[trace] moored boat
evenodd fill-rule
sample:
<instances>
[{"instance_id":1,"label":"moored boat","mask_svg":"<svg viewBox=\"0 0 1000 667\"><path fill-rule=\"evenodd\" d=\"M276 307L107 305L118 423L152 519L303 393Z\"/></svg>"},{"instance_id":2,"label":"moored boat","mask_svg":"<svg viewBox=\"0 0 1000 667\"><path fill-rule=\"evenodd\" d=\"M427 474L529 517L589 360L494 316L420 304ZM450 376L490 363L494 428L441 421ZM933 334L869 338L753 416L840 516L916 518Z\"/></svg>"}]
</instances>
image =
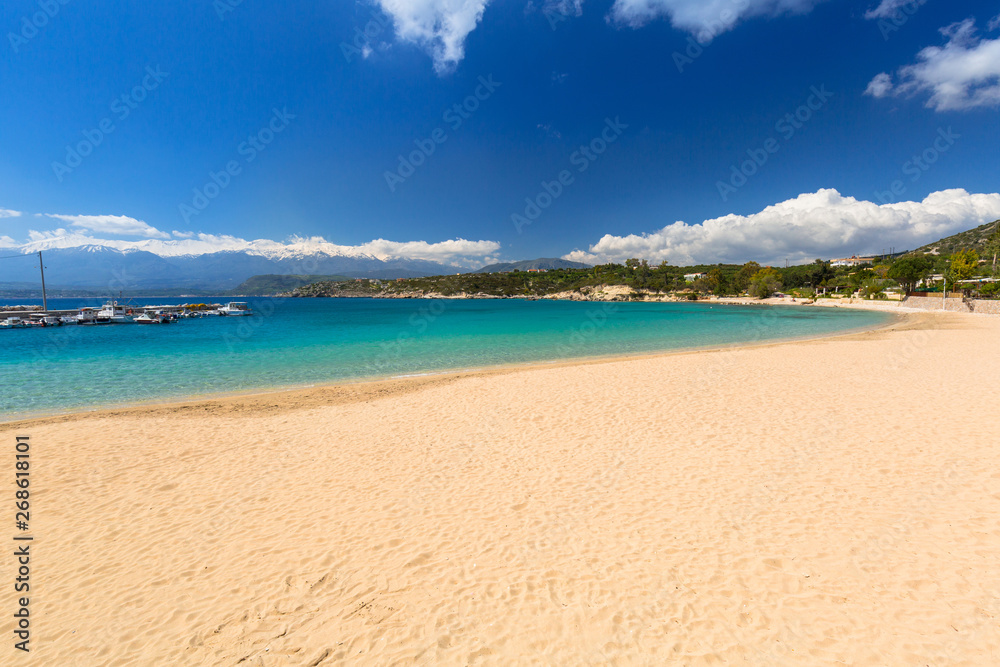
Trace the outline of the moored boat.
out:
<instances>
[{"instance_id":1,"label":"moored boat","mask_svg":"<svg viewBox=\"0 0 1000 667\"><path fill-rule=\"evenodd\" d=\"M95 321L98 324L107 324L134 323L134 319L131 314L130 311L116 301L107 301L97 315Z\"/></svg>"},{"instance_id":2,"label":"moored boat","mask_svg":"<svg viewBox=\"0 0 1000 667\"><path fill-rule=\"evenodd\" d=\"M8 317L0 322L0 328L24 328L27 326L21 318L15 317Z\"/></svg>"},{"instance_id":3,"label":"moored boat","mask_svg":"<svg viewBox=\"0 0 1000 667\"><path fill-rule=\"evenodd\" d=\"M247 316L252 315L252 311L246 302L231 302L219 309L219 311L222 315L231 316Z\"/></svg>"},{"instance_id":4,"label":"moored boat","mask_svg":"<svg viewBox=\"0 0 1000 667\"><path fill-rule=\"evenodd\" d=\"M143 314L135 318L135 323L140 324L166 324L172 321L168 315L158 312L144 312Z\"/></svg>"}]
</instances>

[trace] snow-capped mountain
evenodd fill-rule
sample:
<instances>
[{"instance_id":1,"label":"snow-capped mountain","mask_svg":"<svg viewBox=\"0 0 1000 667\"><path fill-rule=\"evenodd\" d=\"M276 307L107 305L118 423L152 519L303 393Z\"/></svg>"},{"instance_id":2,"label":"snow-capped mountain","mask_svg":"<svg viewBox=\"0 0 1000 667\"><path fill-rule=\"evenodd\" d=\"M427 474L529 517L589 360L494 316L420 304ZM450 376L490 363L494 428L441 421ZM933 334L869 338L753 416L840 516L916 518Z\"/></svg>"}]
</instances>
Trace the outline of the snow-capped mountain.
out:
<instances>
[{"instance_id":1,"label":"snow-capped mountain","mask_svg":"<svg viewBox=\"0 0 1000 667\"><path fill-rule=\"evenodd\" d=\"M440 255L442 244L410 243L404 244L379 240L360 246L341 246L319 238L293 238L284 243L264 239L251 241L237 238L202 235L190 239L125 241L96 239L80 234L38 236L22 246L4 248L5 254L28 254L43 251L47 283L59 287L110 291L162 289L223 290L233 288L252 276L260 274L336 274L357 277L387 278L427 276L466 270L457 266L421 258L422 250ZM27 260L0 262L0 282L21 282L37 280L37 264ZM461 252L467 251L475 264L474 253L481 256L494 248L492 242L459 240L443 242L456 245L450 258L462 261Z\"/></svg>"}]
</instances>

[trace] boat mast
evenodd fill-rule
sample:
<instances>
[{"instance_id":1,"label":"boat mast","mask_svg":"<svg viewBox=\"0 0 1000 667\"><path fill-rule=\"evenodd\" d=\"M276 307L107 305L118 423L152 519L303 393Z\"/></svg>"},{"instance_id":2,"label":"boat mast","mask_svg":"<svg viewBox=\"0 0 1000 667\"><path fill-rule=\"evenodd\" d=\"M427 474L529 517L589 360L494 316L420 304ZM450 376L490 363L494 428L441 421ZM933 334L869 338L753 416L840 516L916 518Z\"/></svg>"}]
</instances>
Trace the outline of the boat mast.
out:
<instances>
[{"instance_id":1,"label":"boat mast","mask_svg":"<svg viewBox=\"0 0 1000 667\"><path fill-rule=\"evenodd\" d=\"M47 305L47 301L45 284L44 273L44 267L42 257L42 252L38 251L39 262L39 266L41 275L42 295L43 299L43 311L47 313L48 312Z\"/></svg>"}]
</instances>

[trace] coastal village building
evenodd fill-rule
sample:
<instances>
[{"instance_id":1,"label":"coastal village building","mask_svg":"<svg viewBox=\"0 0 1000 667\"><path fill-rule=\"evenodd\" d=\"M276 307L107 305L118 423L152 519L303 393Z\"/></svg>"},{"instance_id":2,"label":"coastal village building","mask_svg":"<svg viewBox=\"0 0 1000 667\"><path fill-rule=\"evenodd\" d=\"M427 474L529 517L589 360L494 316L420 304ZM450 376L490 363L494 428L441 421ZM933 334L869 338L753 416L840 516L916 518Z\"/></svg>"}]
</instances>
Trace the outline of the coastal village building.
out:
<instances>
[{"instance_id":1,"label":"coastal village building","mask_svg":"<svg viewBox=\"0 0 1000 667\"><path fill-rule=\"evenodd\" d=\"M686 282L694 282L695 280L708 276L704 273L692 273L690 274L684 274L684 278Z\"/></svg>"},{"instance_id":2,"label":"coastal village building","mask_svg":"<svg viewBox=\"0 0 1000 667\"><path fill-rule=\"evenodd\" d=\"M831 260L831 266L835 267L842 266L850 267L874 263L875 259L874 257L859 257L855 255L849 258L840 258Z\"/></svg>"}]
</instances>

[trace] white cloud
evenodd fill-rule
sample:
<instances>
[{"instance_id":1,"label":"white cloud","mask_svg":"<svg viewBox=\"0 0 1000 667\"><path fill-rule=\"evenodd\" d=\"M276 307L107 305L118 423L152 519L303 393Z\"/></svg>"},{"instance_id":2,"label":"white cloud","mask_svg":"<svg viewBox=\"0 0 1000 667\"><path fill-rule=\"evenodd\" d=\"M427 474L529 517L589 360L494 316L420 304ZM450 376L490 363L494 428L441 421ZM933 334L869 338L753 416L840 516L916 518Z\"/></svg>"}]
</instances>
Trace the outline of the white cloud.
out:
<instances>
[{"instance_id":1,"label":"white cloud","mask_svg":"<svg viewBox=\"0 0 1000 667\"><path fill-rule=\"evenodd\" d=\"M870 10L865 13L864 18L871 20L882 18L891 18L897 15L903 7L906 7L911 5L918 6L919 0L884 0L874 9Z\"/></svg>"},{"instance_id":2,"label":"white cloud","mask_svg":"<svg viewBox=\"0 0 1000 667\"><path fill-rule=\"evenodd\" d=\"M15 217L19 217L23 214L21 212L12 210L4 209L0 209L0 218Z\"/></svg>"},{"instance_id":3,"label":"white cloud","mask_svg":"<svg viewBox=\"0 0 1000 667\"><path fill-rule=\"evenodd\" d=\"M543 14L550 15L555 15L563 17L578 17L582 16L582 12L583 0L546 0L542 10Z\"/></svg>"},{"instance_id":4,"label":"white cloud","mask_svg":"<svg viewBox=\"0 0 1000 667\"><path fill-rule=\"evenodd\" d=\"M708 41L734 27L739 20L757 16L772 16L807 13L823 0L616 0L610 15L616 22L634 27L638 27L658 18L668 18L674 27L691 33L703 41Z\"/></svg>"},{"instance_id":5,"label":"white cloud","mask_svg":"<svg viewBox=\"0 0 1000 667\"><path fill-rule=\"evenodd\" d=\"M632 27L639 27L655 19L668 18L674 27L691 33L704 42L732 29L740 20L756 16L774 16L806 13L824 0L616 0L609 14L609 20ZM490 0L375 0L384 13L393 19L397 39L419 45L431 53L436 71L440 74L449 72L463 59L465 40L478 25ZM559 20L582 15L584 0L541 0L528 2L524 9L526 15L541 10L554 27Z\"/></svg>"},{"instance_id":6,"label":"white cloud","mask_svg":"<svg viewBox=\"0 0 1000 667\"><path fill-rule=\"evenodd\" d=\"M464 56L464 43L466 38L478 24L489 0L377 0L383 11L393 19L398 39L417 44L427 49L433 58L435 70L439 73L449 72Z\"/></svg>"},{"instance_id":7,"label":"white cloud","mask_svg":"<svg viewBox=\"0 0 1000 667\"><path fill-rule=\"evenodd\" d=\"M864 94L872 96L876 98L881 98L887 95L891 92L893 85L891 81L891 76L887 73L880 73L873 78L866 89Z\"/></svg>"},{"instance_id":8,"label":"white cloud","mask_svg":"<svg viewBox=\"0 0 1000 667\"><path fill-rule=\"evenodd\" d=\"M8 248L17 247L19 244L12 238L5 235L0 237L0 248Z\"/></svg>"},{"instance_id":9,"label":"white cloud","mask_svg":"<svg viewBox=\"0 0 1000 667\"><path fill-rule=\"evenodd\" d=\"M987 29L990 31L997 30L995 29L1000 28L1000 15L998 15L991 19L988 24Z\"/></svg>"},{"instance_id":10,"label":"white cloud","mask_svg":"<svg viewBox=\"0 0 1000 667\"><path fill-rule=\"evenodd\" d=\"M1000 39L991 40L978 38L974 20L970 18L939 30L948 39L943 47L926 47L917 54L917 63L902 67L897 73L898 85L892 86L890 77L884 73L878 75L870 82L866 93L874 96L930 94L926 105L938 111L948 111L1000 106Z\"/></svg>"},{"instance_id":11,"label":"white cloud","mask_svg":"<svg viewBox=\"0 0 1000 667\"><path fill-rule=\"evenodd\" d=\"M818 258L877 252L885 248L912 249L938 239L1000 218L1000 194L971 194L960 188L931 193L921 202L908 201L881 205L840 195L835 189L822 189L771 206L749 216L728 215L692 225L679 221L650 234L620 236L606 235L586 251L576 250L562 257L568 260L591 263L622 262L632 257L680 264L758 261L766 263L805 262Z\"/></svg>"},{"instance_id":12,"label":"white cloud","mask_svg":"<svg viewBox=\"0 0 1000 667\"><path fill-rule=\"evenodd\" d=\"M448 263L463 262L470 263L500 250L500 244L493 241L469 241L462 238L435 243L428 243L424 241L404 242L394 242L381 239L377 239L356 247L362 252L379 257L402 257Z\"/></svg>"},{"instance_id":13,"label":"white cloud","mask_svg":"<svg viewBox=\"0 0 1000 667\"><path fill-rule=\"evenodd\" d=\"M93 232L125 236L139 236L148 238L169 239L170 235L155 228L142 221L126 216L104 215L72 215L46 214L50 217L68 222L74 227Z\"/></svg>"},{"instance_id":14,"label":"white cloud","mask_svg":"<svg viewBox=\"0 0 1000 667\"><path fill-rule=\"evenodd\" d=\"M173 230L171 233L173 237L180 239L190 239L195 237L197 235L193 232L184 232Z\"/></svg>"},{"instance_id":15,"label":"white cloud","mask_svg":"<svg viewBox=\"0 0 1000 667\"><path fill-rule=\"evenodd\" d=\"M381 260L398 259L428 260L456 266L481 266L494 259L494 254L501 248L498 242L485 240L475 241L456 239L433 243L422 241L399 242L377 239L358 245L341 245L332 243L321 237L302 237L294 236L283 242L266 239L248 240L229 235L193 234L188 238L166 240L154 239L131 241L104 239L64 228L45 231L29 230L29 243L21 245L14 244L24 252L95 245L126 251L145 251L164 257L191 256L227 251L243 252L276 259L324 254L355 257L373 257Z\"/></svg>"}]
</instances>

